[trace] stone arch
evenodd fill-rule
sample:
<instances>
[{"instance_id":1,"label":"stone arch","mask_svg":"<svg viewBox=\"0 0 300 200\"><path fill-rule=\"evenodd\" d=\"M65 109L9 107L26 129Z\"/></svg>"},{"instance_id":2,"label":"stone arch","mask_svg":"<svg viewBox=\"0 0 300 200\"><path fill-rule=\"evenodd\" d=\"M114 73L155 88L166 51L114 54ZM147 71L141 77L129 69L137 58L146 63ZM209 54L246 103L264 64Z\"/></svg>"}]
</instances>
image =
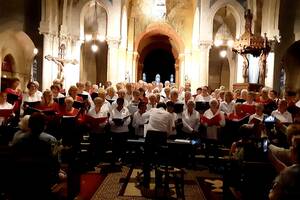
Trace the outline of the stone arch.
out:
<instances>
[{"instance_id":1,"label":"stone arch","mask_svg":"<svg viewBox=\"0 0 300 200\"><path fill-rule=\"evenodd\" d=\"M286 73L286 87L290 89L300 89L300 77L299 73L300 67L300 59L298 55L299 55L300 47L300 40L294 42L287 50L283 58L283 62L282 63L284 67L284 69Z\"/></svg>"},{"instance_id":2,"label":"stone arch","mask_svg":"<svg viewBox=\"0 0 300 200\"><path fill-rule=\"evenodd\" d=\"M149 25L148 25L145 31L140 34L135 40L134 47L134 52L136 52L137 56L135 56L135 66L134 68L136 76L136 79L139 79L140 77L139 73L141 72L141 67L142 69L141 63L139 63L140 59L143 59L143 55L140 55L145 48L149 47L149 49L145 51L150 51L151 49L156 48L155 46L151 45L151 37L159 36L168 38L172 48L172 52L175 59L175 79L177 84L181 82L180 78L181 60L181 56L184 52L184 43L183 41L176 32L169 24L163 23L153 23Z\"/></svg>"},{"instance_id":3,"label":"stone arch","mask_svg":"<svg viewBox=\"0 0 300 200\"><path fill-rule=\"evenodd\" d=\"M10 75L13 77L17 77L21 80L22 86L23 87L25 87L26 83L30 80L31 76L31 68L34 56L34 55L33 51L35 47L32 41L26 33L22 31L17 31L7 30L7 31L0 33L0 38L2 38L0 42L0 58L1 64L6 55L10 55L12 56L14 60L14 64L12 67L12 72L14 72Z\"/></svg>"},{"instance_id":4,"label":"stone arch","mask_svg":"<svg viewBox=\"0 0 300 200\"><path fill-rule=\"evenodd\" d=\"M236 34L235 34L237 38L243 33L244 29L245 20L244 19L244 9L237 1L233 0L220 0L222 1L217 1L217 2L213 4L208 15L209 17L208 21L211 26L209 28L209 33L211 33L211 40L213 37L213 20L215 15L220 8L227 6L231 10L236 21Z\"/></svg>"},{"instance_id":5,"label":"stone arch","mask_svg":"<svg viewBox=\"0 0 300 200\"><path fill-rule=\"evenodd\" d=\"M89 7L94 1L88 1L83 5L82 6L80 10L80 39L83 40L84 40L84 17L87 12ZM107 20L106 25L107 23L106 32L107 33L108 31L108 23L109 25L112 20L111 17L112 8L112 4L106 0L97 0L98 5L105 9L107 16Z\"/></svg>"}]
</instances>

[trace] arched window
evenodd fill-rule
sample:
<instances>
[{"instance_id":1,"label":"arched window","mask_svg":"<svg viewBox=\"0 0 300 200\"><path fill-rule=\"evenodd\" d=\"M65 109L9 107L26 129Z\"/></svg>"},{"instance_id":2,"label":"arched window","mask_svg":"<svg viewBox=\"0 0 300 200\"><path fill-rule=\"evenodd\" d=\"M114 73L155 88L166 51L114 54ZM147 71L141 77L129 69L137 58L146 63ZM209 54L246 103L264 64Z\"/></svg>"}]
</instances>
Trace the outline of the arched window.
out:
<instances>
[{"instance_id":1,"label":"arched window","mask_svg":"<svg viewBox=\"0 0 300 200\"><path fill-rule=\"evenodd\" d=\"M13 72L12 68L13 69L14 60L12 56L10 55L6 55L4 58L4 59L1 66L1 71L9 72L11 73Z\"/></svg>"}]
</instances>

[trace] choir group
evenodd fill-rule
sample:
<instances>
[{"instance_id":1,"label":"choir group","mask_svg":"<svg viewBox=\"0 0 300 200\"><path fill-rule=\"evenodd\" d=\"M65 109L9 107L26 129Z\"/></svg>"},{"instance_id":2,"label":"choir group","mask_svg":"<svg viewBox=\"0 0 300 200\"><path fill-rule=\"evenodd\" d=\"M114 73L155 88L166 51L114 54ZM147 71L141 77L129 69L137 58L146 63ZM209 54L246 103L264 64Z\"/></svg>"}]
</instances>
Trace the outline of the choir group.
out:
<instances>
[{"instance_id":1,"label":"choir group","mask_svg":"<svg viewBox=\"0 0 300 200\"><path fill-rule=\"evenodd\" d=\"M61 84L54 81L50 88L41 93L38 82L28 82L26 92L18 89L20 82L17 78L12 81L11 86L0 93L0 118L1 126L16 126L19 122L19 129L17 133L9 136L8 142L13 145L17 143L30 132L26 123L33 113L39 113L45 118L46 122L42 137L54 144L78 149L84 134L89 133L95 164L101 160L108 140L112 139L113 146L114 162L123 158L127 139L131 137L146 137L148 131L164 132L169 139L199 139L213 145L223 145L230 148L230 155L238 159L242 159L240 153L240 145L245 138L239 131L245 124L253 130L251 134L258 138L267 138L278 149L273 148L275 155L279 148L288 148L287 125L300 123L300 93L292 91L286 91L281 97L276 91L269 88L262 88L258 91L250 91L246 89L230 91L223 86L212 91L208 86L198 87L194 94L188 81L183 87L177 87L169 82L161 83L148 83L141 81L134 83L118 83L113 86L109 80L101 87L88 81L85 83L79 82L75 85L65 90Z\"/></svg>"}]
</instances>

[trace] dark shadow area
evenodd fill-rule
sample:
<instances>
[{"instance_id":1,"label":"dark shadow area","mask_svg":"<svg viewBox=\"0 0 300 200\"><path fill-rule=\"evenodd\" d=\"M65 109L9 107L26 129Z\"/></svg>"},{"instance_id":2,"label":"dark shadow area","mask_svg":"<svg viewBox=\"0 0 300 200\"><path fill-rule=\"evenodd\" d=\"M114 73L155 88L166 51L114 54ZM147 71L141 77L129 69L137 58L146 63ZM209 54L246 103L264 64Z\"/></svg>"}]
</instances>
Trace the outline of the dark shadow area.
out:
<instances>
[{"instance_id":1,"label":"dark shadow area","mask_svg":"<svg viewBox=\"0 0 300 200\"><path fill-rule=\"evenodd\" d=\"M155 78L156 74L160 74L160 81L163 82L170 79L171 74L173 74L174 76L174 81L175 83L175 60L173 55L172 52L161 49L158 48L151 51L147 54L144 61L144 65L142 73L146 73L146 80L147 82L151 82L155 80Z\"/></svg>"}]
</instances>

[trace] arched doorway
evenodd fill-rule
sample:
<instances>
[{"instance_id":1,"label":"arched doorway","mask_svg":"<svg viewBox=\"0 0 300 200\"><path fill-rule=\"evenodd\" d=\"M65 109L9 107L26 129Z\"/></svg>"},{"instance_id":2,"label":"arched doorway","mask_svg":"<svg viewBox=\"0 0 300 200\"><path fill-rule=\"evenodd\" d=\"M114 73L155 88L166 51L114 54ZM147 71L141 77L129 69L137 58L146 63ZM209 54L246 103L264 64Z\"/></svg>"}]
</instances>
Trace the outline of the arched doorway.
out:
<instances>
[{"instance_id":1,"label":"arched doorway","mask_svg":"<svg viewBox=\"0 0 300 200\"><path fill-rule=\"evenodd\" d=\"M138 74L138 78L141 79L144 72L146 76L146 81L149 82L155 81L155 77L158 73L160 76L160 81L163 82L170 79L171 75L175 76L174 77L173 82L177 81L176 80L175 73L175 57L172 51L172 46L170 42L170 38L167 36L158 34L148 38L148 43L142 50L140 54Z\"/></svg>"},{"instance_id":2,"label":"arched doorway","mask_svg":"<svg viewBox=\"0 0 300 200\"><path fill-rule=\"evenodd\" d=\"M13 76L13 69L15 66L15 62L13 57L11 57L13 56L9 54L5 56L1 64L1 90L2 90L10 86L10 81Z\"/></svg>"},{"instance_id":3,"label":"arched doorway","mask_svg":"<svg viewBox=\"0 0 300 200\"><path fill-rule=\"evenodd\" d=\"M154 81L156 74L160 74L161 78L161 82L168 80L170 80L170 77L173 73L174 79L174 83L180 84L180 66L182 62L179 55L182 55L184 50L184 44L182 40L173 29L171 26L165 23L153 23L148 26L144 32L139 35L136 39L135 46L135 52L137 52L138 56L136 56L135 65L135 69L136 81L141 80L143 72L147 72L146 73L147 82Z\"/></svg>"},{"instance_id":4,"label":"arched doorway","mask_svg":"<svg viewBox=\"0 0 300 200\"><path fill-rule=\"evenodd\" d=\"M300 73L299 75L300 67L300 60L299 56L300 48L300 40L295 42L287 49L287 50L284 56L283 61L283 67L285 71L286 75L285 87L293 90L297 90L300 89Z\"/></svg>"},{"instance_id":5,"label":"arched doorway","mask_svg":"<svg viewBox=\"0 0 300 200\"><path fill-rule=\"evenodd\" d=\"M237 25L233 8L225 5L225 6L218 9L213 19L213 32L214 46L210 49L209 60L209 76L208 85L213 89L219 88L221 86L225 86L226 89L230 89L234 78L233 74L236 67L234 62L231 62L234 60L231 54L231 46L237 33L236 29Z\"/></svg>"},{"instance_id":6,"label":"arched doorway","mask_svg":"<svg viewBox=\"0 0 300 200\"><path fill-rule=\"evenodd\" d=\"M226 90L230 88L230 69L228 59L220 56L220 49L214 47L210 50L209 69L209 85L212 89L216 89L220 87L221 86L225 86Z\"/></svg>"},{"instance_id":7,"label":"arched doorway","mask_svg":"<svg viewBox=\"0 0 300 200\"><path fill-rule=\"evenodd\" d=\"M83 33L84 42L81 46L81 62L80 79L83 81L89 80L93 83L97 83L97 84L106 82L107 78L107 73L108 45L106 41L107 29L107 25L108 17L106 9L97 1L90 1L84 8L82 12L83 18Z\"/></svg>"}]
</instances>

